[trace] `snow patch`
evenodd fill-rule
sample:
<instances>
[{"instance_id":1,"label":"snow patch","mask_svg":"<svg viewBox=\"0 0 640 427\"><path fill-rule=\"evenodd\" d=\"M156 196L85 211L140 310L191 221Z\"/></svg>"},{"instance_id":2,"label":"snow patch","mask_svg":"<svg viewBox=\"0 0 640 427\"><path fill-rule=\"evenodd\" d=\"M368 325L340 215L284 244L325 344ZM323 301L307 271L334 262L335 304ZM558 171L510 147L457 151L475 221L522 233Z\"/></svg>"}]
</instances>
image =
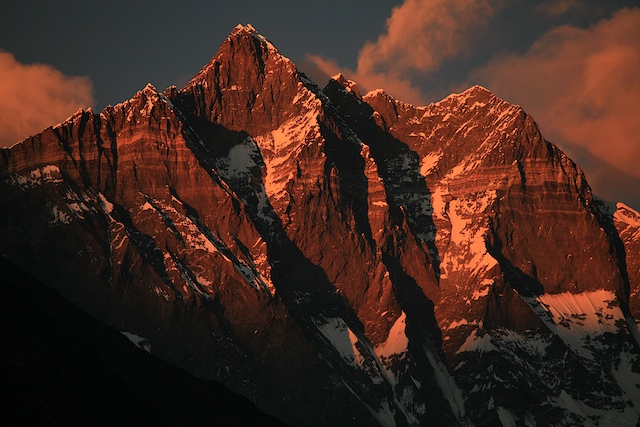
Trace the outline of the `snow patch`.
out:
<instances>
[{"instance_id":1,"label":"snow patch","mask_svg":"<svg viewBox=\"0 0 640 427\"><path fill-rule=\"evenodd\" d=\"M53 218L50 222L50 224L70 224L72 219L69 215L62 210L59 206L55 205L52 208L52 212Z\"/></svg>"},{"instance_id":2,"label":"snow patch","mask_svg":"<svg viewBox=\"0 0 640 427\"><path fill-rule=\"evenodd\" d=\"M434 370L435 378L438 385L449 403L453 413L460 421L465 417L465 400L460 389L457 386L453 378L444 364L431 350L432 349L425 348L425 353Z\"/></svg>"},{"instance_id":3,"label":"snow patch","mask_svg":"<svg viewBox=\"0 0 640 427\"><path fill-rule=\"evenodd\" d=\"M112 203L110 203L102 193L98 193L98 198L103 209L107 214L111 214L113 212L114 206Z\"/></svg>"},{"instance_id":4,"label":"snow patch","mask_svg":"<svg viewBox=\"0 0 640 427\"><path fill-rule=\"evenodd\" d=\"M541 294L537 299L550 313L555 323L567 328L573 333L584 335L604 334L606 332L616 333L618 329L616 322L625 318L617 303L617 298L613 292L605 290L599 290L577 294L566 292L559 294Z\"/></svg>"},{"instance_id":5,"label":"snow patch","mask_svg":"<svg viewBox=\"0 0 640 427\"><path fill-rule=\"evenodd\" d=\"M590 349L590 343L594 337L607 333L617 333L622 325L626 324L624 316L618 305L617 298L613 292L606 290L596 290L576 294L569 292L557 294L544 294L537 297L527 297L521 296L524 300L545 323L548 327L562 339L568 347L581 356L590 360L594 360L594 356Z\"/></svg>"},{"instance_id":6,"label":"snow patch","mask_svg":"<svg viewBox=\"0 0 640 427\"><path fill-rule=\"evenodd\" d=\"M632 408L628 406L621 412L617 410L594 408L574 398L563 388L557 396L548 398L548 402L552 405L563 409L567 412L574 414L583 419L582 425L591 427L602 426L633 426L637 425L638 419L638 413Z\"/></svg>"},{"instance_id":7,"label":"snow patch","mask_svg":"<svg viewBox=\"0 0 640 427\"><path fill-rule=\"evenodd\" d=\"M431 196L431 203L433 210L433 217L439 219L448 219L447 208L448 210L448 204L447 199L451 197L447 189L442 186L437 186L434 190Z\"/></svg>"},{"instance_id":8,"label":"snow patch","mask_svg":"<svg viewBox=\"0 0 640 427\"><path fill-rule=\"evenodd\" d=\"M19 186L24 189L42 185L46 183L61 183L63 180L59 167L55 165L47 165L42 167L33 169L28 176L26 176L16 173L9 175L8 180L11 184Z\"/></svg>"},{"instance_id":9,"label":"snow patch","mask_svg":"<svg viewBox=\"0 0 640 427\"><path fill-rule=\"evenodd\" d=\"M387 358L395 354L401 354L408 351L408 343L409 341L405 333L406 325L406 315L404 311L402 312L390 330L386 340L375 348L375 353L381 358Z\"/></svg>"},{"instance_id":10,"label":"snow patch","mask_svg":"<svg viewBox=\"0 0 640 427\"><path fill-rule=\"evenodd\" d=\"M484 279L481 284L481 288L479 289L474 290L474 291L471 298L474 300L478 300L481 298L486 297L489 293L493 284L494 283L492 279Z\"/></svg>"},{"instance_id":11,"label":"snow patch","mask_svg":"<svg viewBox=\"0 0 640 427\"><path fill-rule=\"evenodd\" d=\"M322 140L320 129L317 118L321 111L322 103L317 96L300 84L293 104L301 107L301 113L282 124L279 128L254 138L261 150L266 167L266 174L264 178L265 190L270 200L277 200L285 196L287 184L295 177L296 167L293 161L305 146L311 145Z\"/></svg>"},{"instance_id":12,"label":"snow patch","mask_svg":"<svg viewBox=\"0 0 640 427\"><path fill-rule=\"evenodd\" d=\"M322 318L322 320L314 320L315 325L325 339L325 341L335 348L343 359L352 365L356 367L358 359L362 361L362 356L356 347L357 337L350 329L342 318Z\"/></svg>"},{"instance_id":13,"label":"snow patch","mask_svg":"<svg viewBox=\"0 0 640 427\"><path fill-rule=\"evenodd\" d=\"M449 330L461 327L461 326L470 325L478 325L478 322L474 320L475 321L470 322L466 319L462 319L460 320L454 321L450 323L448 327L445 329Z\"/></svg>"},{"instance_id":14,"label":"snow patch","mask_svg":"<svg viewBox=\"0 0 640 427\"><path fill-rule=\"evenodd\" d=\"M129 332L123 331L121 331L121 334L128 338L135 346L149 353L151 352L151 346L148 340L145 338Z\"/></svg>"},{"instance_id":15,"label":"snow patch","mask_svg":"<svg viewBox=\"0 0 640 427\"><path fill-rule=\"evenodd\" d=\"M459 354L465 352L469 352L476 351L481 353L493 351L498 351L498 349L493 343L490 335L486 332L481 336L477 336L478 329L474 329L465 341L455 353L455 354Z\"/></svg>"},{"instance_id":16,"label":"snow patch","mask_svg":"<svg viewBox=\"0 0 640 427\"><path fill-rule=\"evenodd\" d=\"M389 427L397 425L395 421L395 412L391 409L387 400L386 399L381 402L381 408L377 411L372 414L377 418L377 420L384 426L389 426Z\"/></svg>"},{"instance_id":17,"label":"snow patch","mask_svg":"<svg viewBox=\"0 0 640 427\"><path fill-rule=\"evenodd\" d=\"M251 169L257 166L256 158L259 158L259 153L256 146L250 138L247 138L240 143L233 146L226 157L220 159L216 162L216 166L219 172L225 179L230 180L238 179L239 180L251 180Z\"/></svg>"},{"instance_id":18,"label":"snow patch","mask_svg":"<svg viewBox=\"0 0 640 427\"><path fill-rule=\"evenodd\" d=\"M441 268L445 277L454 271L470 271L473 276L478 276L488 271L498 264L496 259L488 253L485 240L488 231L488 227L485 221L478 221L477 216L485 210L496 198L496 191L487 191L474 196L450 200L447 211L445 204L444 209L449 217L451 228L449 243L449 247L442 259ZM436 204L438 209L442 209L441 202ZM482 293L475 295L479 298Z\"/></svg>"},{"instance_id":19,"label":"snow patch","mask_svg":"<svg viewBox=\"0 0 640 427\"><path fill-rule=\"evenodd\" d=\"M503 427L517 427L519 424L519 418L509 410L499 405L496 409L498 414L499 419Z\"/></svg>"},{"instance_id":20,"label":"snow patch","mask_svg":"<svg viewBox=\"0 0 640 427\"><path fill-rule=\"evenodd\" d=\"M263 289L273 294L274 290L264 281L253 260L249 259L249 265L235 255L222 239L190 215L183 215L174 207L145 195L146 202L141 206L141 211L152 209L167 223L171 225L177 238L183 239L186 247L193 251L200 251L221 256L225 261L230 262L233 266L243 277L246 283L258 290ZM210 295L200 289L201 286L206 288L213 284L212 280L206 277L210 274L208 267L197 264L198 271L193 271L186 266L181 264L177 259L173 260L185 281L202 296L209 299ZM173 202L182 205L181 201L172 196Z\"/></svg>"},{"instance_id":21,"label":"snow patch","mask_svg":"<svg viewBox=\"0 0 640 427\"><path fill-rule=\"evenodd\" d=\"M420 165L420 175L426 176L430 174L435 168L442 157L444 153L440 150L438 150L429 154L422 158Z\"/></svg>"},{"instance_id":22,"label":"snow patch","mask_svg":"<svg viewBox=\"0 0 640 427\"><path fill-rule=\"evenodd\" d=\"M599 201L602 203L598 206L601 211L613 218L617 230L626 247L630 248L635 243L640 241L640 213L626 205L619 202L615 204ZM640 288L632 286L630 298L634 299L640 291ZM628 255L633 259L633 251Z\"/></svg>"}]
</instances>

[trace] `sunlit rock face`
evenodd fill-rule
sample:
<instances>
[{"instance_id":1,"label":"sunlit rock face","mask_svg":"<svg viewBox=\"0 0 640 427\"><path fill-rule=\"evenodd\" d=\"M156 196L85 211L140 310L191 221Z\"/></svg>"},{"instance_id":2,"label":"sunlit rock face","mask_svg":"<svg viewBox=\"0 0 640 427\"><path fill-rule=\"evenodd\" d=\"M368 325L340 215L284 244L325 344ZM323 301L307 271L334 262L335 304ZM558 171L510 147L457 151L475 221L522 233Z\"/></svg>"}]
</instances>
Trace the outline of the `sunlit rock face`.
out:
<instances>
[{"instance_id":1,"label":"sunlit rock face","mask_svg":"<svg viewBox=\"0 0 640 427\"><path fill-rule=\"evenodd\" d=\"M160 93L150 84L128 101L97 113L81 110L63 123L0 153L0 252L103 322L147 339L153 354L205 378L218 379L256 402L259 407L292 425L636 425L640 409L637 317L640 313L638 239L640 215L624 205L611 206L594 198L580 168L543 138L531 116L477 86L425 107L413 107L377 90L362 96L356 83L339 74L322 90L251 26L237 26L211 61L182 89L171 87Z\"/></svg>"}]
</instances>

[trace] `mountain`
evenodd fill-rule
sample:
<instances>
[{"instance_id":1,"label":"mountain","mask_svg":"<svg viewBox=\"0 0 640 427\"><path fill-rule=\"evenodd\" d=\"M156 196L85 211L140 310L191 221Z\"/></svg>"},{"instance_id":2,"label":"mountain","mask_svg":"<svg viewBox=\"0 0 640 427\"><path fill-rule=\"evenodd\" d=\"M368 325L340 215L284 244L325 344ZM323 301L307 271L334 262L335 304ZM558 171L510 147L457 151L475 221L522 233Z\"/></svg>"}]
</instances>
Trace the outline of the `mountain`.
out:
<instances>
[{"instance_id":1,"label":"mountain","mask_svg":"<svg viewBox=\"0 0 640 427\"><path fill-rule=\"evenodd\" d=\"M594 197L581 169L541 135L532 117L479 86L419 108L394 99L381 89L362 95L356 83L338 74L322 90L250 25L236 27L213 58L182 90L172 86L161 93L150 84L127 101L99 112L81 110L65 121L0 153L0 254L55 289L71 302L113 328L144 340L152 354L205 380L218 380L290 425L404 426L409 425L636 425L640 419L640 337L636 320L640 315L640 215L623 204L611 204Z\"/></svg>"}]
</instances>

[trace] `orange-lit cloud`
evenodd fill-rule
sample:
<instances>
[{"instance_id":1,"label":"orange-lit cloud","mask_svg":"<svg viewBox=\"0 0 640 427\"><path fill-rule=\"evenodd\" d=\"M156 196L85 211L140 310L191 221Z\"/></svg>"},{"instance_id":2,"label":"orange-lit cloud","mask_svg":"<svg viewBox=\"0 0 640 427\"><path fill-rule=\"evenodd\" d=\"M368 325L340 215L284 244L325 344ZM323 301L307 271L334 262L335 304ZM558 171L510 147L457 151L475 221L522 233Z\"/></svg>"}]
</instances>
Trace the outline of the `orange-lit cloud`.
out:
<instances>
[{"instance_id":1,"label":"orange-lit cloud","mask_svg":"<svg viewBox=\"0 0 640 427\"><path fill-rule=\"evenodd\" d=\"M496 57L484 67L473 72L471 81L483 84L505 100L522 105L538 122L545 137L572 152L571 147L581 147L603 160L636 177L640 176L640 67L640 9L622 9L588 29L565 26L555 28L545 33L525 54L509 54ZM597 185L606 190L606 177L600 175ZM599 177L595 171L592 177ZM591 177L587 169L587 179Z\"/></svg>"},{"instance_id":2,"label":"orange-lit cloud","mask_svg":"<svg viewBox=\"0 0 640 427\"><path fill-rule=\"evenodd\" d=\"M422 103L422 96L419 88L413 85L408 77L404 77L398 72L393 70L389 70L385 73L380 73L364 72L341 67L333 60L314 55L307 55L307 59L325 75L330 76L342 72L347 78L356 81L360 87L370 90L382 88L396 98L406 102L417 104Z\"/></svg>"},{"instance_id":3,"label":"orange-lit cloud","mask_svg":"<svg viewBox=\"0 0 640 427\"><path fill-rule=\"evenodd\" d=\"M0 51L0 147L10 146L17 142L41 131L47 127L61 122L80 108L86 108L94 104L92 83L88 77L68 77L51 66L42 64L20 64L10 52Z\"/></svg>"},{"instance_id":4,"label":"orange-lit cloud","mask_svg":"<svg viewBox=\"0 0 640 427\"><path fill-rule=\"evenodd\" d=\"M307 57L322 71L329 75L342 71L349 78L354 80L367 89L383 88L395 97L407 102L418 103L424 102L424 96L411 81L411 76L420 73L425 76L439 68L444 61L466 54L478 32L484 29L496 10L496 1L490 0L407 0L401 5L394 8L386 23L386 31L374 42L367 42L360 51L356 70L341 68L333 61L316 56Z\"/></svg>"}]
</instances>

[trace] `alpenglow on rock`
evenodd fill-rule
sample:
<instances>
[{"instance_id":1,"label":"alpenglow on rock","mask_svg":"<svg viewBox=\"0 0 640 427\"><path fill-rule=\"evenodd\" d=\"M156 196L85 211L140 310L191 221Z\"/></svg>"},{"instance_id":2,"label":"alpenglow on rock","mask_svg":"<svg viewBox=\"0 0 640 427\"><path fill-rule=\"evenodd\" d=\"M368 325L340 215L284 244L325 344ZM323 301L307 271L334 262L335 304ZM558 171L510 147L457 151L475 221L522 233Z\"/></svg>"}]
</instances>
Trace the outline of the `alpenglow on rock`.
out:
<instances>
[{"instance_id":1,"label":"alpenglow on rock","mask_svg":"<svg viewBox=\"0 0 640 427\"><path fill-rule=\"evenodd\" d=\"M533 117L478 86L422 108L406 104L379 90L362 95L356 83L339 74L322 90L251 26L237 26L212 59L183 89L172 87L160 92L150 84L129 100L98 113L82 109L63 123L0 152L0 254L59 291L69 300L109 325L148 340L152 354L205 379L216 379L254 401L258 407L291 425L410 426L416 425L495 426L636 425L640 419L640 337L636 320L640 315L640 214L623 204L609 204L594 197L580 168L541 135Z\"/></svg>"}]
</instances>

